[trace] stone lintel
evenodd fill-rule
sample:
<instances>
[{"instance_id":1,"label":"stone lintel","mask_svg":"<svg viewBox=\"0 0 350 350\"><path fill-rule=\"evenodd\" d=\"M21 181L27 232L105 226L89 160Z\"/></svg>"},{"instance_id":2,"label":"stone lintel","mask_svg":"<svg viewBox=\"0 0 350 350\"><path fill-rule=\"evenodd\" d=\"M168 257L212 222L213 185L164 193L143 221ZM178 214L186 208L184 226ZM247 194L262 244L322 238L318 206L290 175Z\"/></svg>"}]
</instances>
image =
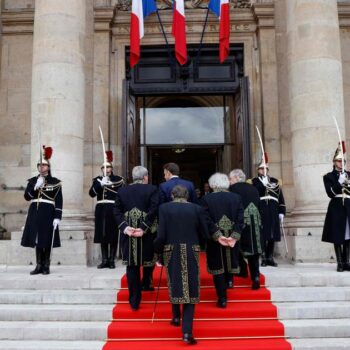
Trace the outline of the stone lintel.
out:
<instances>
[{"instance_id":1,"label":"stone lintel","mask_svg":"<svg viewBox=\"0 0 350 350\"><path fill-rule=\"evenodd\" d=\"M2 10L1 16L2 28L2 34L7 35L14 35L33 34L34 14L34 9L23 9L19 10Z\"/></svg>"},{"instance_id":2,"label":"stone lintel","mask_svg":"<svg viewBox=\"0 0 350 350\"><path fill-rule=\"evenodd\" d=\"M252 6L254 13L256 22L258 23L258 28L273 28L275 27L274 14L274 4L272 3L257 3Z\"/></svg>"}]
</instances>

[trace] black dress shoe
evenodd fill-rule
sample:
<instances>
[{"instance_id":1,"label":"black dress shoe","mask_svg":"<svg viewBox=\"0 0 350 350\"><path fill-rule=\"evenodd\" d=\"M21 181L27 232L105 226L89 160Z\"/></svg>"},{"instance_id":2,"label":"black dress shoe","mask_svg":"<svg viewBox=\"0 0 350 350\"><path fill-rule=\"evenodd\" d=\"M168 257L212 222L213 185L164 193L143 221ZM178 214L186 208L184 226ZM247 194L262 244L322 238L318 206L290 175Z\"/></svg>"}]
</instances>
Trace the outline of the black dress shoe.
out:
<instances>
[{"instance_id":1,"label":"black dress shoe","mask_svg":"<svg viewBox=\"0 0 350 350\"><path fill-rule=\"evenodd\" d=\"M274 260L272 257L271 259L267 259L266 262L266 264L270 266L277 267L278 265Z\"/></svg>"},{"instance_id":2,"label":"black dress shoe","mask_svg":"<svg viewBox=\"0 0 350 350\"><path fill-rule=\"evenodd\" d=\"M142 286L142 291L153 291L156 289L152 286Z\"/></svg>"},{"instance_id":3,"label":"black dress shoe","mask_svg":"<svg viewBox=\"0 0 350 350\"><path fill-rule=\"evenodd\" d=\"M184 333L183 336L183 341L189 345L193 345L197 344L197 342L195 338L194 338L192 334L186 333Z\"/></svg>"},{"instance_id":4,"label":"black dress shoe","mask_svg":"<svg viewBox=\"0 0 350 350\"><path fill-rule=\"evenodd\" d=\"M227 283L227 287L228 289L232 289L234 285L233 286L233 281L228 281Z\"/></svg>"},{"instance_id":5,"label":"black dress shoe","mask_svg":"<svg viewBox=\"0 0 350 350\"><path fill-rule=\"evenodd\" d=\"M131 305L130 304L132 311L137 311L139 309L139 305Z\"/></svg>"},{"instance_id":6,"label":"black dress shoe","mask_svg":"<svg viewBox=\"0 0 350 350\"><path fill-rule=\"evenodd\" d=\"M219 298L216 304L217 307L220 308L226 308L227 306L227 299L225 298Z\"/></svg>"},{"instance_id":7,"label":"black dress shoe","mask_svg":"<svg viewBox=\"0 0 350 350\"><path fill-rule=\"evenodd\" d=\"M338 263L337 266L337 272L343 272L344 270L343 264L342 263Z\"/></svg>"},{"instance_id":8,"label":"black dress shoe","mask_svg":"<svg viewBox=\"0 0 350 350\"><path fill-rule=\"evenodd\" d=\"M176 327L180 326L180 319L178 318L173 317L171 321L170 322L171 325Z\"/></svg>"},{"instance_id":9,"label":"black dress shoe","mask_svg":"<svg viewBox=\"0 0 350 350\"><path fill-rule=\"evenodd\" d=\"M35 269L29 273L31 274L29 275L34 275L41 274L42 272L42 266L40 265L36 265Z\"/></svg>"},{"instance_id":10,"label":"black dress shoe","mask_svg":"<svg viewBox=\"0 0 350 350\"><path fill-rule=\"evenodd\" d=\"M256 290L260 289L260 281L259 277L256 277L252 282L252 290Z\"/></svg>"},{"instance_id":11,"label":"black dress shoe","mask_svg":"<svg viewBox=\"0 0 350 350\"><path fill-rule=\"evenodd\" d=\"M97 267L98 269L109 268L109 266L110 266L108 261L102 261L101 264L100 263Z\"/></svg>"}]
</instances>

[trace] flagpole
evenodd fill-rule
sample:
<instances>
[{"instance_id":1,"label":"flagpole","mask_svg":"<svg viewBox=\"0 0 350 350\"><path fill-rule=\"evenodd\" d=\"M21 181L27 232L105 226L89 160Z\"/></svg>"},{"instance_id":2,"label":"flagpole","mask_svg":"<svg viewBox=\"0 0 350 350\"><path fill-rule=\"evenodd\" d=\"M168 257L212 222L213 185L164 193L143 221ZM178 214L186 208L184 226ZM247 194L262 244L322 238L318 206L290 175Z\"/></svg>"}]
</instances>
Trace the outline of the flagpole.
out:
<instances>
[{"instance_id":1,"label":"flagpole","mask_svg":"<svg viewBox=\"0 0 350 350\"><path fill-rule=\"evenodd\" d=\"M163 24L160 17L159 10L157 9L156 11L158 19L161 29L163 36L165 40L168 54L171 66L176 67L176 62L174 62L174 59L172 55L171 56L171 52L169 44L167 38L164 28Z\"/></svg>"},{"instance_id":2,"label":"flagpole","mask_svg":"<svg viewBox=\"0 0 350 350\"><path fill-rule=\"evenodd\" d=\"M208 20L209 12L209 7L206 7L207 10L204 24L202 32L199 46L196 57L194 64L196 65L198 60L199 60L200 55L203 44L203 40L207 24Z\"/></svg>"}]
</instances>

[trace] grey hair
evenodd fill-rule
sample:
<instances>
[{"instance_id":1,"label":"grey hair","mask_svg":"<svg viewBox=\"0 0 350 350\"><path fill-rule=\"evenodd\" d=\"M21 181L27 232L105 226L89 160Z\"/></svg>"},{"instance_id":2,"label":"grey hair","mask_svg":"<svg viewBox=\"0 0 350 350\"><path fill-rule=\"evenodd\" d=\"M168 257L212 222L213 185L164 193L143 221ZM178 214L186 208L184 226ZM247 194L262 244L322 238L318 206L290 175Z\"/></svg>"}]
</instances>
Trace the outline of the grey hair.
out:
<instances>
[{"instance_id":1,"label":"grey hair","mask_svg":"<svg viewBox=\"0 0 350 350\"><path fill-rule=\"evenodd\" d=\"M227 175L222 173L214 173L209 179L209 185L213 190L216 189L228 189L230 185L229 180Z\"/></svg>"},{"instance_id":2,"label":"grey hair","mask_svg":"<svg viewBox=\"0 0 350 350\"><path fill-rule=\"evenodd\" d=\"M240 169L236 169L232 170L229 174L229 178L234 177L236 177L240 180L237 182L245 182L246 180L246 176L244 172Z\"/></svg>"},{"instance_id":3,"label":"grey hair","mask_svg":"<svg viewBox=\"0 0 350 350\"><path fill-rule=\"evenodd\" d=\"M148 176L148 172L147 168L146 168L142 166L135 166L132 170L132 177L133 181L142 180L146 176Z\"/></svg>"},{"instance_id":4,"label":"grey hair","mask_svg":"<svg viewBox=\"0 0 350 350\"><path fill-rule=\"evenodd\" d=\"M173 198L176 199L174 198L182 199L186 199L186 201L189 197L189 194L187 188L181 185L175 185L171 192Z\"/></svg>"}]
</instances>

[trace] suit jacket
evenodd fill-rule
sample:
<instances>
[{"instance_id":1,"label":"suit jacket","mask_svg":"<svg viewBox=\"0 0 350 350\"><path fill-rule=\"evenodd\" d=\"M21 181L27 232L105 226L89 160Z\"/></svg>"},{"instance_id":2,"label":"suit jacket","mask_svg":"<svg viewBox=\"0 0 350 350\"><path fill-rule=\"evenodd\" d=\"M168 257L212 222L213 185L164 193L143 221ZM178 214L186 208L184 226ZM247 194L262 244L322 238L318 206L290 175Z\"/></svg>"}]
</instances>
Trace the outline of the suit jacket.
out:
<instances>
[{"instance_id":1,"label":"suit jacket","mask_svg":"<svg viewBox=\"0 0 350 350\"><path fill-rule=\"evenodd\" d=\"M160 184L160 203L170 202L172 201L171 194L172 189L177 185L181 185L187 188L189 195L189 202L196 203L197 203L197 200L194 186L192 182L190 181L185 180L178 177L174 177L169 180Z\"/></svg>"}]
</instances>

